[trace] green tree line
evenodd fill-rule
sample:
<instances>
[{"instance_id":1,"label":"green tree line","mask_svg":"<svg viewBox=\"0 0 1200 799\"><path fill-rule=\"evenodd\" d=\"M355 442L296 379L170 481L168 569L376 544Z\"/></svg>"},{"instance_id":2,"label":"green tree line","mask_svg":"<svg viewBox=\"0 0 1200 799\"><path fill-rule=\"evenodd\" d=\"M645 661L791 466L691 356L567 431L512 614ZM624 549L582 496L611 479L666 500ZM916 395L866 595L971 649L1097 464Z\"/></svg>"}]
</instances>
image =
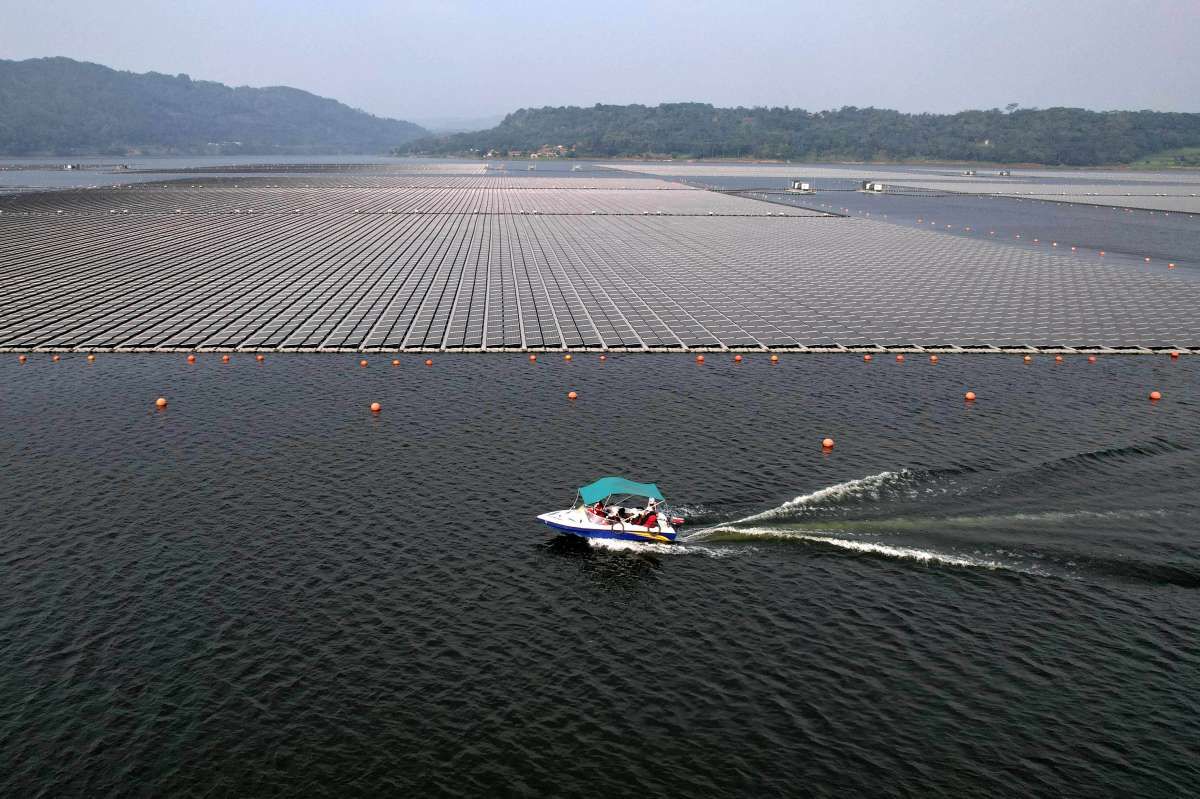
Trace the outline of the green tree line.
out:
<instances>
[{"instance_id":1,"label":"green tree line","mask_svg":"<svg viewBox=\"0 0 1200 799\"><path fill-rule=\"evenodd\" d=\"M1200 145L1200 114L1141 111L1094 111L1073 108L972 110L953 114L909 114L887 109L846 107L836 110L814 112L789 108L719 108L703 103L674 103L655 106L609 105L523 109L508 115L499 125L489 130L419 139L397 149L403 153L482 155L488 152L535 151L544 146L564 145L570 154L587 157L672 156L676 157L878 161L895 160L944 160L1073 165L1126 164L1162 150Z\"/></svg>"}]
</instances>

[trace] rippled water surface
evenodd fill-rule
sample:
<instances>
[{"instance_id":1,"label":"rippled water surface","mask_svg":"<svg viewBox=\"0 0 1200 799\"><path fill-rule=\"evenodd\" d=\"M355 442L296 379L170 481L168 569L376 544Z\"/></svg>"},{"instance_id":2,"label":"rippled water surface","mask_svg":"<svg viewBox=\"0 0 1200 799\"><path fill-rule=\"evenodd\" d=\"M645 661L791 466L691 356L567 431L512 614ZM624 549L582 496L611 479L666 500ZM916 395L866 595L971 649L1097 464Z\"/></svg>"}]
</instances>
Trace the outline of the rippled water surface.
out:
<instances>
[{"instance_id":1,"label":"rippled water surface","mask_svg":"<svg viewBox=\"0 0 1200 799\"><path fill-rule=\"evenodd\" d=\"M1200 359L1163 356L1034 358L944 355L936 366L921 357L783 355L779 364L712 354L702 367L687 357L577 354L570 364L553 355L435 356L432 368L420 359L305 355L184 361L184 355L29 356L0 358L0 759L3 796L64 795L829 795L1193 795L1199 792L1200 625ZM656 482L690 521L682 545L596 548L554 537L532 517L570 502L575 487L608 472Z\"/></svg>"}]
</instances>

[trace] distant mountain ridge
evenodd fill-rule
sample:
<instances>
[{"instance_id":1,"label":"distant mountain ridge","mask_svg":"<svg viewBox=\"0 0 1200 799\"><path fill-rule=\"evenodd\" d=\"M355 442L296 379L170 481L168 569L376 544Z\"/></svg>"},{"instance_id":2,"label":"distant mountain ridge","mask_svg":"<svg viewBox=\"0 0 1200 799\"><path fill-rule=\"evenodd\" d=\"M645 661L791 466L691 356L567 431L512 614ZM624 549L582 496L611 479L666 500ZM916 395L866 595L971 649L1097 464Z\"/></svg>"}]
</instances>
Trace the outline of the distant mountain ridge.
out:
<instances>
[{"instance_id":1,"label":"distant mountain ridge","mask_svg":"<svg viewBox=\"0 0 1200 799\"><path fill-rule=\"evenodd\" d=\"M1067 108L966 111L954 114L908 114L886 109L845 107L837 110L814 112L789 108L718 108L704 103L672 103L657 105L597 105L590 107L547 107L515 111L490 130L421 139L398 148L400 153L485 156L490 152L589 157L672 157L875 161L924 160L1054 164L1080 166L1129 163L1160 151L1200 146L1200 114L1141 111L1095 111Z\"/></svg>"},{"instance_id":2,"label":"distant mountain ridge","mask_svg":"<svg viewBox=\"0 0 1200 799\"><path fill-rule=\"evenodd\" d=\"M51 155L157 153L383 153L429 132L412 123L374 116L336 101L289 87L230 87L217 82L192 80L189 76L126 72L57 56L20 61L0 60L0 153L11 155Z\"/></svg>"}]
</instances>

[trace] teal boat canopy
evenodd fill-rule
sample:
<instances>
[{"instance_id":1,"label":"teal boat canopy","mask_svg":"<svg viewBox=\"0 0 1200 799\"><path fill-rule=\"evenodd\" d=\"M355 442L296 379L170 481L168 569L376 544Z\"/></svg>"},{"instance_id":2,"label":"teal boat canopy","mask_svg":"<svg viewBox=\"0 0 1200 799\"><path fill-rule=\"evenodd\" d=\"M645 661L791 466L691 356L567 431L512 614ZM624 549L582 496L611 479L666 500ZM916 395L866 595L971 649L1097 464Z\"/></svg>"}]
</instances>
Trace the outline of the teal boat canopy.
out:
<instances>
[{"instance_id":1,"label":"teal boat canopy","mask_svg":"<svg viewBox=\"0 0 1200 799\"><path fill-rule=\"evenodd\" d=\"M580 488L578 492L584 503L590 505L603 500L612 495L633 495L658 500L664 500L663 495L654 483L638 483L620 477L608 476Z\"/></svg>"}]
</instances>

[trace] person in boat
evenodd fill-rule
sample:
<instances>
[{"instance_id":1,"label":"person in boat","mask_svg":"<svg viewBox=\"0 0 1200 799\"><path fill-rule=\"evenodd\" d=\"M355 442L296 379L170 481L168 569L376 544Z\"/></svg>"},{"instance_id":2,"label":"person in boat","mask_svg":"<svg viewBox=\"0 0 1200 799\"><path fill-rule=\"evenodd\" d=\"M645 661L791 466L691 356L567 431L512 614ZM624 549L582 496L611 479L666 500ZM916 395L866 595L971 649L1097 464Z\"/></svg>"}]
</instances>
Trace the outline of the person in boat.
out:
<instances>
[{"instance_id":1,"label":"person in boat","mask_svg":"<svg viewBox=\"0 0 1200 799\"><path fill-rule=\"evenodd\" d=\"M640 526L651 528L656 527L658 518L657 509L657 504L655 499L651 498L644 512L633 522Z\"/></svg>"},{"instance_id":2,"label":"person in boat","mask_svg":"<svg viewBox=\"0 0 1200 799\"><path fill-rule=\"evenodd\" d=\"M602 501L597 501L592 506L588 506L587 510L594 515L603 518L606 516L606 510Z\"/></svg>"}]
</instances>

